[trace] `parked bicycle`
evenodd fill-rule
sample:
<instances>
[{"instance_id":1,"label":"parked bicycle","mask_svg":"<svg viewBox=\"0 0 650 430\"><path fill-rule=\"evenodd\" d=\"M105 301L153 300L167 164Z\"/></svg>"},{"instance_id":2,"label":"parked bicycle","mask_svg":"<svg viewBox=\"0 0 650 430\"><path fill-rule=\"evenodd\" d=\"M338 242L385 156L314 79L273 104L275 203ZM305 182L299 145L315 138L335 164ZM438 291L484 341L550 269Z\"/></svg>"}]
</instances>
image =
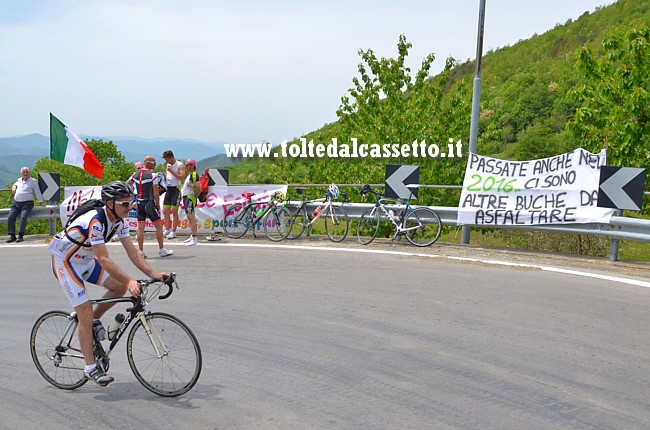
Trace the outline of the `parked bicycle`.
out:
<instances>
[{"instance_id":1,"label":"parked bicycle","mask_svg":"<svg viewBox=\"0 0 650 430\"><path fill-rule=\"evenodd\" d=\"M408 241L414 245L422 247L431 245L438 239L443 225L438 215L431 209L427 207L419 207L413 208L410 203L415 189L419 188L419 185L407 185L410 191L409 198L404 201L397 199L386 199L380 191L373 191L367 183L361 188L360 193L364 198L371 193L375 195L375 206L363 213L357 225L357 236L360 244L366 245L372 242L378 234L380 222L380 213L393 224L395 231L393 240L398 239L402 236L406 237ZM394 202L398 204L405 204L405 208L397 213L386 207L386 203Z\"/></svg>"},{"instance_id":2,"label":"parked bicycle","mask_svg":"<svg viewBox=\"0 0 650 430\"><path fill-rule=\"evenodd\" d=\"M172 294L174 285L179 290L174 272L166 281L140 280L141 294L138 298L127 297L91 300L93 304L108 303L132 303L131 307L127 308L125 318L113 336L106 351L93 330L94 355L96 363L104 371L108 370L110 362L109 357L121 338L131 326L126 345L128 362L136 378L145 388L158 395L172 397L186 393L197 383L202 367L202 356L198 341L188 326L176 317L166 313L149 311L147 307L164 286L168 287L167 292L157 298L164 300ZM87 382L88 378L84 373L85 364L77 333L78 321L76 312L59 311L48 311L38 318L31 331L30 346L33 361L41 375L50 383L58 388L70 390L78 388Z\"/></svg>"},{"instance_id":3,"label":"parked bicycle","mask_svg":"<svg viewBox=\"0 0 650 430\"><path fill-rule=\"evenodd\" d=\"M285 206L286 204L283 192L276 191L268 202L253 202L252 198L256 193L241 193L246 200L246 204L236 203L230 206L226 212L224 223L224 231L227 236L231 238L239 238L245 235L252 226L254 238L255 237L256 223L261 222L266 236L273 241L280 241L286 238L290 231L291 212ZM259 205L265 205L265 207L258 209Z\"/></svg>"},{"instance_id":4,"label":"parked bicycle","mask_svg":"<svg viewBox=\"0 0 650 430\"><path fill-rule=\"evenodd\" d=\"M339 194L343 195L343 203L347 202L347 193L339 193L339 189L335 184L331 184L324 198L317 199L306 201L305 188L296 188L297 193L302 195L302 200L300 205L293 211L288 239L296 239L301 236L305 231L308 237L312 228L319 219L323 221L325 231L329 239L334 242L340 242L344 240L347 235L349 227L349 223L347 215L341 207L333 205L333 201L338 198ZM324 207L319 205L314 213L307 212L307 204L315 202L320 203L324 203Z\"/></svg>"}]
</instances>

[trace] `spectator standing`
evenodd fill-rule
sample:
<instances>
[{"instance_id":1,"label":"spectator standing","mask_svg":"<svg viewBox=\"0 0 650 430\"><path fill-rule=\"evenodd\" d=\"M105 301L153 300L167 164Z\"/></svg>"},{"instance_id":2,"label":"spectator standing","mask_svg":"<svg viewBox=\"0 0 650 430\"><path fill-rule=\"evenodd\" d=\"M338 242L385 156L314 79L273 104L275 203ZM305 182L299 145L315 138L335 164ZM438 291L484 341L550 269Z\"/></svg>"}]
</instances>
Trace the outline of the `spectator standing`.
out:
<instances>
[{"instance_id":1,"label":"spectator standing","mask_svg":"<svg viewBox=\"0 0 650 430\"><path fill-rule=\"evenodd\" d=\"M165 194L163 205L164 223L165 227L164 236L169 239L175 238L178 225L178 210L180 205L181 195L181 186L185 178L186 170L185 166L175 158L174 154L171 150L167 150L162 155L167 164L165 169L166 175L167 192Z\"/></svg>"},{"instance_id":2,"label":"spectator standing","mask_svg":"<svg viewBox=\"0 0 650 430\"><path fill-rule=\"evenodd\" d=\"M137 206L136 210L138 223L136 232L138 245L141 255L146 259L146 253L144 250L144 230L146 219L149 219L154 225L156 232L156 237L159 247L159 254L162 258L173 254L173 252L164 248L163 242L162 221L160 217L159 198L159 192L158 187L154 185L155 174L153 173L156 163L154 156L147 156L144 160L142 169L132 175L127 182L131 186L135 185Z\"/></svg>"},{"instance_id":3,"label":"spectator standing","mask_svg":"<svg viewBox=\"0 0 650 430\"><path fill-rule=\"evenodd\" d=\"M197 197L201 190L201 187L198 175L196 171L196 161L192 159L188 159L185 164L187 172L188 173L182 189L183 199L183 204L190 228L191 234L190 238L184 241L183 242L188 246L192 246L198 244L197 235L197 224L195 215L195 211L197 202Z\"/></svg>"},{"instance_id":4,"label":"spectator standing","mask_svg":"<svg viewBox=\"0 0 650 430\"><path fill-rule=\"evenodd\" d=\"M135 162L134 165L134 174L132 174L129 178L129 179L135 175L139 173L139 172L143 167L143 162ZM111 239L112 242L117 242L119 239L117 235L113 235ZM136 186L135 184L132 184L133 192L134 196L137 191ZM135 197L133 197L133 201L135 202Z\"/></svg>"},{"instance_id":5,"label":"spectator standing","mask_svg":"<svg viewBox=\"0 0 650 430\"><path fill-rule=\"evenodd\" d=\"M27 167L21 167L21 177L16 181L12 187L13 200L8 217L8 227L7 231L10 237L7 241L9 243L23 241L27 223L27 216L34 206L34 197L39 201L40 205L44 205L44 201L36 180L30 176L32 171ZM20 214L20 228L18 236L16 238L16 227L15 229L16 219Z\"/></svg>"},{"instance_id":6,"label":"spectator standing","mask_svg":"<svg viewBox=\"0 0 650 430\"><path fill-rule=\"evenodd\" d=\"M134 164L134 174L138 174L139 172L143 167L143 162L137 162L135 163ZM137 192L135 183L133 186L134 190L134 194ZM133 176L132 174L131 178Z\"/></svg>"}]
</instances>

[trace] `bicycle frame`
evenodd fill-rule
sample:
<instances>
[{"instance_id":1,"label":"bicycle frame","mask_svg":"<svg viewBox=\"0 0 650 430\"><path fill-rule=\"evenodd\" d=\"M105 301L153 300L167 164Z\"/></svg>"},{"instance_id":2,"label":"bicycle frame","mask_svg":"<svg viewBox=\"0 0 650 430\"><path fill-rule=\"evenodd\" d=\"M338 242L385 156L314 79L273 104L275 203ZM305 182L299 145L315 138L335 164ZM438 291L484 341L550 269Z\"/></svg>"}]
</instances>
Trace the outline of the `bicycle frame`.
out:
<instances>
[{"instance_id":1,"label":"bicycle frame","mask_svg":"<svg viewBox=\"0 0 650 430\"><path fill-rule=\"evenodd\" d=\"M146 307L148 303L146 296L147 291L145 286L139 298L127 297L100 299L95 299L91 300L91 304L122 303L130 303L134 305L126 310L128 313L110 343L108 349L104 349L100 341L97 340L93 331L93 341L96 352L101 358L107 360L111 352L132 323L136 318L140 319L149 337L158 357L162 356L157 346L158 342L154 342L151 338L153 331L149 329L146 319ZM62 340L56 348L60 353L64 353L60 345L66 343L70 344L77 331L78 321L75 311L70 314L70 321L66 327ZM83 359L83 355L67 354L70 356ZM162 299L168 297L171 292L159 297ZM161 339L156 339L162 344Z\"/></svg>"},{"instance_id":2,"label":"bicycle frame","mask_svg":"<svg viewBox=\"0 0 650 430\"><path fill-rule=\"evenodd\" d=\"M333 213L330 209L332 205L332 200L328 196L324 198L315 199L308 201L304 201L301 209L309 216L310 214L307 212L306 207L307 203L325 203L325 207L323 207L317 216L313 217L308 217L312 219L307 223L307 228L310 229L313 224L320 218L322 213L326 210L328 214L333 215Z\"/></svg>"},{"instance_id":3,"label":"bicycle frame","mask_svg":"<svg viewBox=\"0 0 650 430\"><path fill-rule=\"evenodd\" d=\"M303 199L300 206L298 207L298 211L303 211L310 219L306 226L308 229L322 216L321 214L325 213L331 217L332 222L336 221L335 220L335 214L331 207L334 207L332 198L328 195L323 198L314 199L307 201L303 194ZM325 205L322 209L318 216L312 218L308 212L306 208L307 204L311 204L312 203L324 203Z\"/></svg>"},{"instance_id":4,"label":"bicycle frame","mask_svg":"<svg viewBox=\"0 0 650 430\"><path fill-rule=\"evenodd\" d=\"M252 202L248 203L240 210L239 214L236 215L235 220L239 222L249 213L251 217L251 226L255 225L262 220L267 213L273 208L281 205L286 206L288 202L279 202L274 199L270 199L269 201L263 202ZM262 205L266 204L268 206L257 213L255 212L254 207L258 205ZM253 232L255 235L255 230L253 227Z\"/></svg>"},{"instance_id":5,"label":"bicycle frame","mask_svg":"<svg viewBox=\"0 0 650 430\"><path fill-rule=\"evenodd\" d=\"M392 223L395 228L395 232L393 239L404 234L409 231L415 230L419 228L419 226L407 227L404 225L409 214L414 211L410 203L410 198L404 201L405 206L404 210L394 216L390 214L386 208L386 202L395 202L400 205L400 200L398 200L383 198L381 194L373 191L376 196L375 206L370 214L371 217L375 215L377 209L381 209L387 219ZM411 195L413 194L413 190L411 190Z\"/></svg>"}]
</instances>

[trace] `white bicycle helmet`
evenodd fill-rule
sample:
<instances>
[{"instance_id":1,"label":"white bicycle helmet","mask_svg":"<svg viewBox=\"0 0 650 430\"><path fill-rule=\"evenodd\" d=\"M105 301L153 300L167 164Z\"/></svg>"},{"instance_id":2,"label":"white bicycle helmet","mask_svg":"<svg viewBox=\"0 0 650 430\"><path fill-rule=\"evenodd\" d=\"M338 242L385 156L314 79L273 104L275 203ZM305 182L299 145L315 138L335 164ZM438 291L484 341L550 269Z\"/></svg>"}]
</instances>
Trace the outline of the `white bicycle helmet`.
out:
<instances>
[{"instance_id":1,"label":"white bicycle helmet","mask_svg":"<svg viewBox=\"0 0 650 430\"><path fill-rule=\"evenodd\" d=\"M337 185L333 184L330 184L328 188L328 194L330 198L334 200L338 198L339 196L339 189Z\"/></svg>"}]
</instances>

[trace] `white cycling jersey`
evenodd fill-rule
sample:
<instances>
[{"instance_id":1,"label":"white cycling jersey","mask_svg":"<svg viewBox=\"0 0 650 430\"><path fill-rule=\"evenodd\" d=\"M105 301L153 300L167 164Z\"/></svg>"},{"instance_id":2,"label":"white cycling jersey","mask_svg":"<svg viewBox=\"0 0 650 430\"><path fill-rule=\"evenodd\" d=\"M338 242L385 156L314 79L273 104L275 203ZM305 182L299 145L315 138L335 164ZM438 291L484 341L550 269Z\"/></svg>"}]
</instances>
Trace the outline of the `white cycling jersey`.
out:
<instances>
[{"instance_id":1,"label":"white cycling jersey","mask_svg":"<svg viewBox=\"0 0 650 430\"><path fill-rule=\"evenodd\" d=\"M67 230L69 236L77 241L91 246L87 247L76 244L69 240L64 232L57 234L52 240L48 246L48 250L56 257L66 260L71 264L78 263L83 263L95 258L95 254L92 245L105 244L104 233L104 227L97 211L92 210L78 217ZM112 231L114 227L117 227L115 235L120 239L129 237L129 229L121 219L113 223L109 220L106 214L108 232ZM97 209L106 212L106 207Z\"/></svg>"}]
</instances>

